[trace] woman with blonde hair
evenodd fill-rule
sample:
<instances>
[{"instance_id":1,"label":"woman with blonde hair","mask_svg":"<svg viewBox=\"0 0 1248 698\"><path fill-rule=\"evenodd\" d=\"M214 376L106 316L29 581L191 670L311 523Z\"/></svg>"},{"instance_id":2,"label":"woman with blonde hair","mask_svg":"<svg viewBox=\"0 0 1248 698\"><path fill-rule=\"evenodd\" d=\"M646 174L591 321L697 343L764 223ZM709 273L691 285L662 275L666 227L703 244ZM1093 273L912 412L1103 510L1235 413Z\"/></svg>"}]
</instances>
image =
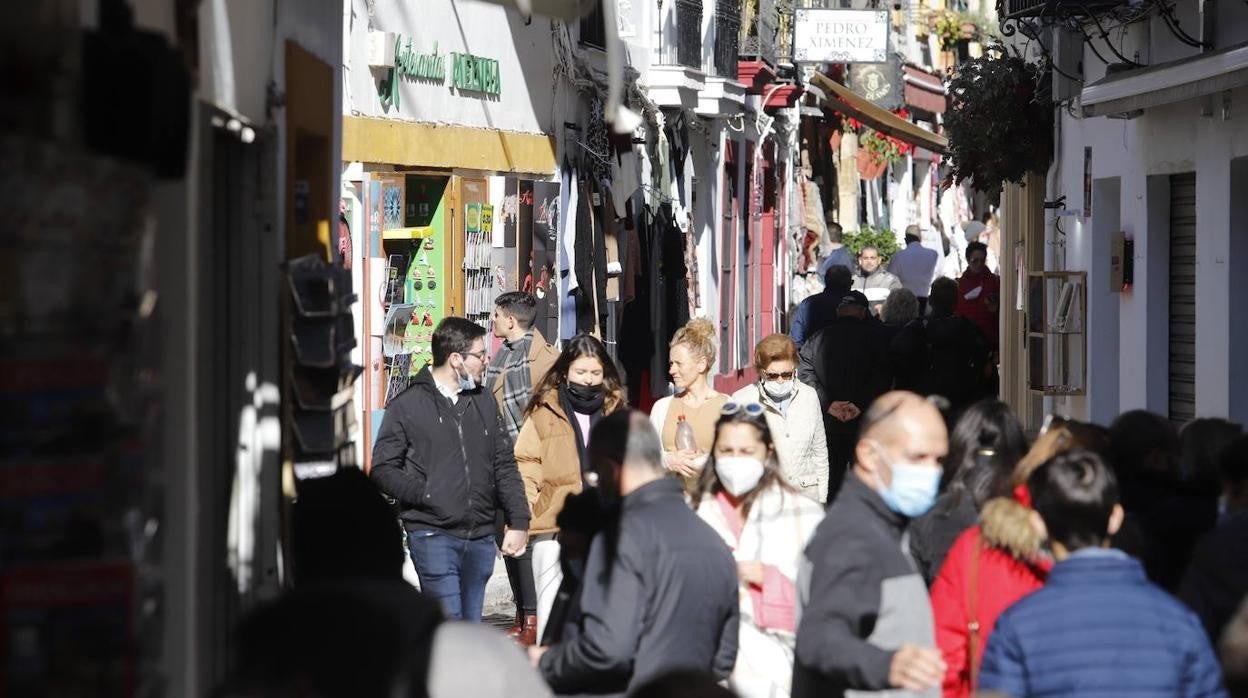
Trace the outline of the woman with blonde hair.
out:
<instances>
[{"instance_id":1,"label":"woman with blonde hair","mask_svg":"<svg viewBox=\"0 0 1248 698\"><path fill-rule=\"evenodd\" d=\"M764 410L779 460L780 472L787 482L809 497L821 503L826 502L829 474L827 445L818 395L814 388L801 383L796 376L798 353L796 344L788 335L774 334L761 340L755 348L754 359L757 381L738 390L732 397L733 401L742 404L758 403Z\"/></svg>"},{"instance_id":2,"label":"woman with blonde hair","mask_svg":"<svg viewBox=\"0 0 1248 698\"><path fill-rule=\"evenodd\" d=\"M979 524L966 530L954 542L931 588L931 600L936 628L937 644L947 665L942 694L947 698L970 696L976 688L978 669L987 640L999 615L1020 598L1042 587L1054 562L1043 549L1044 539L1030 523L1031 503L1026 483L1032 472L1056 455L1077 448L1096 450L1107 446L1107 431L1095 425L1065 421L1041 435L1014 469L1009 481L1012 496L992 498L983 505Z\"/></svg>"},{"instance_id":3,"label":"woman with blonde hair","mask_svg":"<svg viewBox=\"0 0 1248 698\"><path fill-rule=\"evenodd\" d=\"M519 639L522 644L532 645L541 638L562 579L557 519L567 497L582 490L582 474L589 466L587 451L591 426L626 405L625 393L616 368L603 344L593 336L580 334L567 341L558 359L533 390L533 396L525 410L523 424L515 446L515 457L524 483L532 517L529 531L537 596L537 613L535 617L525 617Z\"/></svg>"},{"instance_id":4,"label":"woman with blonde hair","mask_svg":"<svg viewBox=\"0 0 1248 698\"><path fill-rule=\"evenodd\" d=\"M651 411L650 418L662 441L665 467L685 480L686 490L693 491L715 436L715 426L721 408L728 399L727 395L717 392L709 383L709 375L714 366L717 352L715 325L705 318L695 318L675 332L670 344L669 375L677 390L676 395L662 398L655 403ZM681 448L677 438L681 422L687 423L692 430L694 442L691 448Z\"/></svg>"}]
</instances>

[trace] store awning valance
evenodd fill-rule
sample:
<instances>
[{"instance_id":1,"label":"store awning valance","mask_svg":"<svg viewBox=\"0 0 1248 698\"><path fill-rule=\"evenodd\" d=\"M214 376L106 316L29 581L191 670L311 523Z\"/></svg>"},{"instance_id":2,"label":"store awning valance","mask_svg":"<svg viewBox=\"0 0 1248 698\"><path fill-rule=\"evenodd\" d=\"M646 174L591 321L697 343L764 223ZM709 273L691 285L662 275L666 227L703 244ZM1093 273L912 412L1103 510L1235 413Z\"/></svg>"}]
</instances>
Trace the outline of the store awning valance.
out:
<instances>
[{"instance_id":1,"label":"store awning valance","mask_svg":"<svg viewBox=\"0 0 1248 698\"><path fill-rule=\"evenodd\" d=\"M933 113L942 113L946 110L947 96L947 91L940 77L909 65L903 66L904 96L905 102L910 106Z\"/></svg>"},{"instance_id":2,"label":"store awning valance","mask_svg":"<svg viewBox=\"0 0 1248 698\"><path fill-rule=\"evenodd\" d=\"M813 85L825 91L825 96L821 103L822 107L855 119L876 130L917 146L942 154L947 153L948 145L947 139L910 122L875 104L841 84L820 73L816 73L812 78Z\"/></svg>"},{"instance_id":3,"label":"store awning valance","mask_svg":"<svg viewBox=\"0 0 1248 698\"><path fill-rule=\"evenodd\" d=\"M1217 51L1198 55L1174 61L1113 74L1083 87L1080 99L1085 117L1132 115L1149 108L1198 98L1248 86L1248 43Z\"/></svg>"}]
</instances>

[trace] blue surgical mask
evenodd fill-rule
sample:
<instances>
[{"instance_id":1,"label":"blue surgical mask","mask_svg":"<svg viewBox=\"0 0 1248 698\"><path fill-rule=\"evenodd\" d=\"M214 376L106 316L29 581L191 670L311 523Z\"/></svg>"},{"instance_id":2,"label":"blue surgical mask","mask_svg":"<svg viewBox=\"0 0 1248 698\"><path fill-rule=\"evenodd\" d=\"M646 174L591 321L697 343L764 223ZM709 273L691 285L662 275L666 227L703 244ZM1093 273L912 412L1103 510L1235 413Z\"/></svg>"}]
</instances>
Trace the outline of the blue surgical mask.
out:
<instances>
[{"instance_id":1,"label":"blue surgical mask","mask_svg":"<svg viewBox=\"0 0 1248 698\"><path fill-rule=\"evenodd\" d=\"M880 458L888 464L892 472L891 485L886 488L876 472L877 490L889 509L908 518L915 518L927 512L933 505L937 496L942 472L940 468L909 463L895 463L888 461L881 449L876 448Z\"/></svg>"},{"instance_id":2,"label":"blue surgical mask","mask_svg":"<svg viewBox=\"0 0 1248 698\"><path fill-rule=\"evenodd\" d=\"M474 390L476 387L476 383L472 376L466 371L462 373L458 370L456 370L456 376L458 383L459 389L461 392Z\"/></svg>"}]
</instances>

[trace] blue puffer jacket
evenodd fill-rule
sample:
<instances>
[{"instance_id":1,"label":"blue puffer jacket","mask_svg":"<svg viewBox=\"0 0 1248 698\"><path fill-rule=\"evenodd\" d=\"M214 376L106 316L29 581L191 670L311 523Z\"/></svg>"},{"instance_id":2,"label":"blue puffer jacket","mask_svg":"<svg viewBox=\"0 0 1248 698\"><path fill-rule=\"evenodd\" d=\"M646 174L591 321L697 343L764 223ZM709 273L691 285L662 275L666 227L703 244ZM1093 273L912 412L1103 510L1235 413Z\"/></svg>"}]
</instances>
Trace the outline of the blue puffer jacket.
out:
<instances>
[{"instance_id":1,"label":"blue puffer jacket","mask_svg":"<svg viewBox=\"0 0 1248 698\"><path fill-rule=\"evenodd\" d=\"M1117 551L1083 550L1054 566L1045 587L1020 600L1000 616L988 641L981 669L979 688L1019 698L1035 696L1126 697L1225 697L1219 666L1198 618L1165 592L1148 582L1140 562Z\"/></svg>"}]
</instances>

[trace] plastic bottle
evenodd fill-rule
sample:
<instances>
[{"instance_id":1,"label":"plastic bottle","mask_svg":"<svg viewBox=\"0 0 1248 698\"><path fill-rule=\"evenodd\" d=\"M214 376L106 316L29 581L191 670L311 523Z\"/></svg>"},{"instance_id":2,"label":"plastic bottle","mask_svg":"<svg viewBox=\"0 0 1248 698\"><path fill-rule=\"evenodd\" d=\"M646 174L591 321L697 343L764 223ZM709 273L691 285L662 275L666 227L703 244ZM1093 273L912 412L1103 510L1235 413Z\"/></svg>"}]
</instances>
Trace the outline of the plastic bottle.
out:
<instances>
[{"instance_id":1,"label":"plastic bottle","mask_svg":"<svg viewBox=\"0 0 1248 698\"><path fill-rule=\"evenodd\" d=\"M697 451L697 445L692 426L686 420L684 415L679 414L675 437L676 450L681 451Z\"/></svg>"}]
</instances>

